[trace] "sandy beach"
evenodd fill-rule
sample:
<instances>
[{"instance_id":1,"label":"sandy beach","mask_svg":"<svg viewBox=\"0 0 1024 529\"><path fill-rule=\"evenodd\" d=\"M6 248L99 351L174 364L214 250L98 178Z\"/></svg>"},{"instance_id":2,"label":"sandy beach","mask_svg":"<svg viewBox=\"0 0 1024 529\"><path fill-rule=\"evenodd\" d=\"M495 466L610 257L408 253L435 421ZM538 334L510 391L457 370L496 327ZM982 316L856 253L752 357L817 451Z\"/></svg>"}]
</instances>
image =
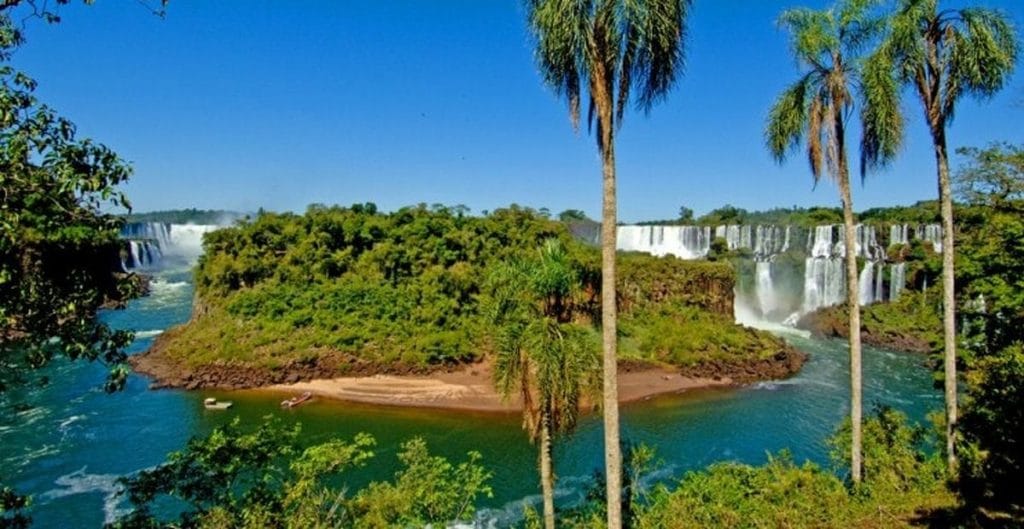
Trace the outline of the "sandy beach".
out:
<instances>
[{"instance_id":1,"label":"sandy beach","mask_svg":"<svg viewBox=\"0 0 1024 529\"><path fill-rule=\"evenodd\" d=\"M494 388L489 364L482 363L472 365L458 371L421 376L409 375L380 375L310 380L296 383L265 386L263 390L286 393L299 393L307 391L319 397L381 405L454 409L497 412L512 412L520 410L518 399L504 401ZM656 395L677 393L693 389L733 385L731 379L694 378L682 376L676 371L655 367L619 372L619 402L637 401Z\"/></svg>"}]
</instances>

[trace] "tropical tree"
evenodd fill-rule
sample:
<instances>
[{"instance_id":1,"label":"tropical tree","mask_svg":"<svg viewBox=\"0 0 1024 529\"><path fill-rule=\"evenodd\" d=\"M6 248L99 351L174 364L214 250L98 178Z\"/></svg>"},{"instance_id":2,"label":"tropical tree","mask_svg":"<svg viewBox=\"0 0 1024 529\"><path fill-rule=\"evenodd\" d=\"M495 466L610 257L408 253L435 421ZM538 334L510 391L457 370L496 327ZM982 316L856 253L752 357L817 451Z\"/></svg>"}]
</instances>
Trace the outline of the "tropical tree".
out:
<instances>
[{"instance_id":1,"label":"tropical tree","mask_svg":"<svg viewBox=\"0 0 1024 529\"><path fill-rule=\"evenodd\" d=\"M596 125L597 142L603 165L602 246L603 404L609 528L616 529L621 526L621 453L618 422L615 264L616 240L616 176L613 132L621 125L627 107L633 100L643 111L649 111L654 104L665 97L682 70L686 15L690 5L690 0L650 0L641 2L628 0L571 1L567 0L528 0L528 23L536 37L538 65L545 82L559 95L567 100L572 127L578 127L583 93L588 94L588 126Z\"/></svg>"},{"instance_id":2,"label":"tropical tree","mask_svg":"<svg viewBox=\"0 0 1024 529\"><path fill-rule=\"evenodd\" d=\"M942 248L943 262L944 379L946 407L946 443L948 468L952 471L956 468L955 437L957 417L956 338L954 265L954 225L946 130L954 115L957 101L966 94L981 98L989 98L1003 87L1015 66L1017 51L1015 32L1006 16L996 11L982 8L939 9L938 0L900 0L898 8L892 17L892 30L879 48L878 55L891 64L897 80L914 89L921 103L932 140L936 163L943 232Z\"/></svg>"},{"instance_id":3,"label":"tropical tree","mask_svg":"<svg viewBox=\"0 0 1024 529\"><path fill-rule=\"evenodd\" d=\"M491 274L489 288L492 293L488 309L492 322L498 326L494 378L497 388L506 399L515 396L522 400L524 427L538 446L545 528L554 529L554 483L552 447L554 435L572 432L579 416L581 398L597 387L598 359L586 329L571 323L572 295L578 283L578 278L567 254L557 240L548 240L534 260L499 265Z\"/></svg>"},{"instance_id":4,"label":"tropical tree","mask_svg":"<svg viewBox=\"0 0 1024 529\"><path fill-rule=\"evenodd\" d=\"M820 10L800 8L785 11L780 18L780 24L789 30L793 52L803 73L798 81L784 91L770 110L766 130L768 148L780 163L805 140L812 174L816 184L824 174L838 184L843 211L851 377L851 478L855 483L861 480L861 428L862 404L860 318L855 227L846 148L847 129L856 100L855 90L861 88L862 151L869 154L861 168L883 164L894 156L899 144L900 117L896 103L896 83L885 83L886 75L877 75L878 65L865 65L861 52L879 33L883 26L873 12L874 0L841 0L828 9Z\"/></svg>"}]
</instances>

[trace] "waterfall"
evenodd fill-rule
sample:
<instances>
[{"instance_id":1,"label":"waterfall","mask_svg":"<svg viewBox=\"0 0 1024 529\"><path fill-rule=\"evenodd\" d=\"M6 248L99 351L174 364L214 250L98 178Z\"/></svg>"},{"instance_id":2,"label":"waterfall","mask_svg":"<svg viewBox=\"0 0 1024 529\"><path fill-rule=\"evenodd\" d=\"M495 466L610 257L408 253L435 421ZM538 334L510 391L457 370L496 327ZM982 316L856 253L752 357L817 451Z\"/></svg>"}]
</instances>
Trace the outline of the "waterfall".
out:
<instances>
[{"instance_id":1,"label":"waterfall","mask_svg":"<svg viewBox=\"0 0 1024 529\"><path fill-rule=\"evenodd\" d=\"M860 305L867 305L874 302L874 282L875 262L868 261L861 272L858 280L859 292L859 301Z\"/></svg>"},{"instance_id":2,"label":"waterfall","mask_svg":"<svg viewBox=\"0 0 1024 529\"><path fill-rule=\"evenodd\" d=\"M885 267L884 263L879 263L877 272L875 274L875 289L873 302L877 302L884 301L884 271Z\"/></svg>"},{"instance_id":3,"label":"waterfall","mask_svg":"<svg viewBox=\"0 0 1024 529\"><path fill-rule=\"evenodd\" d=\"M841 303L845 293L845 272L842 258L811 258L806 259L805 268L804 293L801 312L810 312L816 309Z\"/></svg>"},{"instance_id":4,"label":"waterfall","mask_svg":"<svg viewBox=\"0 0 1024 529\"><path fill-rule=\"evenodd\" d=\"M934 251L938 253L942 253L942 239L943 231L941 225L937 224L925 224L927 225L918 226L915 230L915 238L932 244Z\"/></svg>"},{"instance_id":5,"label":"waterfall","mask_svg":"<svg viewBox=\"0 0 1024 529\"><path fill-rule=\"evenodd\" d=\"M899 297L900 292L902 291L905 285L905 275L906 263L897 263L891 266L890 295L889 297L890 301L896 301Z\"/></svg>"},{"instance_id":6,"label":"waterfall","mask_svg":"<svg viewBox=\"0 0 1024 529\"><path fill-rule=\"evenodd\" d=\"M202 253L202 238L204 234L220 227L215 225L176 224L153 222L127 223L121 229L121 238L126 240L127 252L126 258L122 262L123 270L154 267L167 258L172 256L190 263Z\"/></svg>"},{"instance_id":7,"label":"waterfall","mask_svg":"<svg viewBox=\"0 0 1024 529\"><path fill-rule=\"evenodd\" d=\"M772 276L772 263L769 261L758 261L755 263L756 285L756 293L762 317L769 315L776 310L776 302L775 287Z\"/></svg>"},{"instance_id":8,"label":"waterfall","mask_svg":"<svg viewBox=\"0 0 1024 529\"><path fill-rule=\"evenodd\" d=\"M710 249L711 237L711 227L693 226L619 226L617 232L618 241L617 248L624 251L636 251L648 253L658 256L672 255L682 259L694 259L706 256Z\"/></svg>"},{"instance_id":9,"label":"waterfall","mask_svg":"<svg viewBox=\"0 0 1024 529\"><path fill-rule=\"evenodd\" d=\"M905 245L909 244L909 225L905 224L890 225L890 230L889 245Z\"/></svg>"},{"instance_id":10,"label":"waterfall","mask_svg":"<svg viewBox=\"0 0 1024 529\"><path fill-rule=\"evenodd\" d=\"M845 269L845 231L842 225L818 225L809 230L791 226L765 225L673 226L619 226L618 231L618 246L619 250L644 252L659 256L671 255L684 259L699 259L707 256L713 238L723 238L729 250L749 250L752 255L754 276L743 283L752 291L741 294L751 305L749 313L763 316L796 313L801 314L845 302L847 285ZM858 223L855 227L854 252L865 263L860 271L857 292L859 302L863 305L898 298L905 279L905 264L894 264L888 268L892 281L886 290L887 250L879 241L878 227ZM781 254L802 248L805 253L803 278L788 267L792 263L789 259L776 260ZM912 226L906 223L888 226L889 242L903 244L911 234ZM913 227L914 238L936 238L938 225ZM169 232L173 240L176 226Z\"/></svg>"}]
</instances>

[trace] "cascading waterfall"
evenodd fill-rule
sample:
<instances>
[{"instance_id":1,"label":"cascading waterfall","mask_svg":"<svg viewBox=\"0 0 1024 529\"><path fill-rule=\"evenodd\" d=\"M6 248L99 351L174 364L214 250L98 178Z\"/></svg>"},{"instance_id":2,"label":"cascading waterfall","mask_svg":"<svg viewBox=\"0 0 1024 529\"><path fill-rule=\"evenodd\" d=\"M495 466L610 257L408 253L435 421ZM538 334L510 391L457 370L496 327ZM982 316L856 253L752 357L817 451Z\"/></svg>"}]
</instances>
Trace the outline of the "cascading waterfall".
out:
<instances>
[{"instance_id":1,"label":"cascading waterfall","mask_svg":"<svg viewBox=\"0 0 1024 529\"><path fill-rule=\"evenodd\" d=\"M889 245L904 245L909 244L909 225L905 224L890 225L890 230Z\"/></svg>"},{"instance_id":2,"label":"cascading waterfall","mask_svg":"<svg viewBox=\"0 0 1024 529\"><path fill-rule=\"evenodd\" d=\"M193 259L202 253L202 238L204 234L220 227L215 225L176 224L153 222L127 223L122 227L121 238L126 240L127 254L121 264L124 270L154 267L168 257L175 257L188 261Z\"/></svg>"},{"instance_id":3,"label":"cascading waterfall","mask_svg":"<svg viewBox=\"0 0 1024 529\"><path fill-rule=\"evenodd\" d=\"M859 290L858 297L860 305L866 305L875 301L874 290L875 287L874 282L875 262L867 261L860 274L858 281Z\"/></svg>"},{"instance_id":4,"label":"cascading waterfall","mask_svg":"<svg viewBox=\"0 0 1024 529\"><path fill-rule=\"evenodd\" d=\"M877 272L875 274L875 280L874 297L872 302L877 302L884 301L884 277L885 263L879 263Z\"/></svg>"},{"instance_id":5,"label":"cascading waterfall","mask_svg":"<svg viewBox=\"0 0 1024 529\"><path fill-rule=\"evenodd\" d=\"M846 292L845 256L845 232L842 225L821 225L807 231L789 226L761 225L679 226L649 226L619 226L618 249L644 252L659 256L670 255L685 259L695 259L707 257L713 238L723 238L729 250L750 249L754 262L754 276L752 280L752 295L746 297L750 312L765 317L793 312L789 319L794 321L801 314L845 302ZM889 266L890 285L886 291L887 251L879 241L876 226L858 224L855 228L855 249L857 257L865 263L859 274L858 299L864 305L881 301L897 299L903 288L906 266L900 262ZM782 284L785 269L777 269L776 257L802 246L805 252L802 297L786 296ZM941 232L927 226L913 227L907 224L889 225L889 244L906 244L911 234L916 238L937 238Z\"/></svg>"},{"instance_id":6,"label":"cascading waterfall","mask_svg":"<svg viewBox=\"0 0 1024 529\"><path fill-rule=\"evenodd\" d=\"M756 285L756 293L761 314L766 315L773 313L777 308L776 304L777 296L775 290L775 284L772 277L772 263L769 261L757 261L755 265Z\"/></svg>"},{"instance_id":7,"label":"cascading waterfall","mask_svg":"<svg viewBox=\"0 0 1024 529\"><path fill-rule=\"evenodd\" d=\"M898 298L905 285L906 278L905 274L906 268L906 263L897 263L891 266L890 292L889 301L896 301Z\"/></svg>"},{"instance_id":8,"label":"cascading waterfall","mask_svg":"<svg viewBox=\"0 0 1024 529\"><path fill-rule=\"evenodd\" d=\"M619 250L646 252L657 256L672 255L682 259L694 259L706 256L710 249L711 237L711 227L691 226L620 226L617 233Z\"/></svg>"},{"instance_id":9,"label":"cascading waterfall","mask_svg":"<svg viewBox=\"0 0 1024 529\"><path fill-rule=\"evenodd\" d=\"M942 253L942 239L943 231L941 225L937 224L925 224L927 225L919 226L915 231L915 238L931 243L935 252Z\"/></svg>"}]
</instances>

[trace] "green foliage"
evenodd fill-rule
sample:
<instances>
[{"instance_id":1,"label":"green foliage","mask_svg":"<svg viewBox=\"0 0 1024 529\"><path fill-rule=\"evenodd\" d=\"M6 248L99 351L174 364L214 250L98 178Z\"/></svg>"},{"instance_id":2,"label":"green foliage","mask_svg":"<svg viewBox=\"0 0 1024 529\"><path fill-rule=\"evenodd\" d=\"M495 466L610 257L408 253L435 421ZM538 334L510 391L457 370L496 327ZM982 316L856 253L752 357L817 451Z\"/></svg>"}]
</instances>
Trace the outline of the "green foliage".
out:
<instances>
[{"instance_id":1,"label":"green foliage","mask_svg":"<svg viewBox=\"0 0 1024 529\"><path fill-rule=\"evenodd\" d=\"M927 492L941 489L944 478L944 465L936 450L937 445L934 433L922 426L908 424L906 416L896 410L886 407L878 407L874 413L874 417L864 423L864 481L855 491L870 497L883 498L888 495L917 491ZM831 459L836 467L844 472L848 471L848 457L851 432L850 423L847 419L839 430L829 441Z\"/></svg>"},{"instance_id":2,"label":"green foliage","mask_svg":"<svg viewBox=\"0 0 1024 529\"><path fill-rule=\"evenodd\" d=\"M0 486L0 528L7 529L24 529L29 527L31 520L25 511L31 504L30 498L19 494L14 490L9 487L4 486Z\"/></svg>"},{"instance_id":3,"label":"green foliage","mask_svg":"<svg viewBox=\"0 0 1024 529\"><path fill-rule=\"evenodd\" d=\"M961 232L957 244L957 276L960 311L968 322L963 331L966 336L967 348L975 357L997 354L1018 341L1024 322L1024 200L1018 195L1024 178L1020 149L1007 146L994 146L983 150L971 149L960 151L972 158L955 174L955 181L964 198L969 198L972 205L958 211Z\"/></svg>"},{"instance_id":4,"label":"green foliage","mask_svg":"<svg viewBox=\"0 0 1024 529\"><path fill-rule=\"evenodd\" d=\"M617 280L617 293L620 311L625 314L635 310L653 307L668 302L679 302L683 305L693 306L731 318L733 313L732 296L736 275L728 262L685 261L669 256L657 257L636 253L620 254L621 264Z\"/></svg>"},{"instance_id":5,"label":"green foliage","mask_svg":"<svg viewBox=\"0 0 1024 529\"><path fill-rule=\"evenodd\" d=\"M126 332L114 331L97 320L96 311L105 304L118 304L138 293L138 282L120 273L118 234L122 220L104 211L128 207L128 201L117 186L128 178L132 170L108 147L77 136L75 125L35 98L36 81L9 65L12 51L22 42L21 25L9 17L20 2L14 1L0 5L0 199L0 367L0 391L13 384L24 384L30 370L43 366L56 356L102 361L111 368L106 388L112 391L124 385L123 350L132 337ZM30 13L54 22L58 18L44 7Z\"/></svg>"},{"instance_id":6,"label":"green foliage","mask_svg":"<svg viewBox=\"0 0 1024 529\"><path fill-rule=\"evenodd\" d=\"M1024 148L1006 143L994 143L983 149L970 147L958 149L957 154L968 158L967 162L958 169L956 176L956 194L960 200L973 205L985 205L1000 210L1017 210L1024 199Z\"/></svg>"},{"instance_id":7,"label":"green foliage","mask_svg":"<svg viewBox=\"0 0 1024 529\"><path fill-rule=\"evenodd\" d=\"M430 455L423 439L414 439L403 444L398 456L405 468L396 474L393 482L373 482L355 495L349 507L354 528L414 527L429 523L470 520L475 512L474 501L481 496L491 497L491 490L487 483L493 476L479 464L481 457L478 452L470 452L465 462L454 465L443 458Z\"/></svg>"},{"instance_id":8,"label":"green foliage","mask_svg":"<svg viewBox=\"0 0 1024 529\"><path fill-rule=\"evenodd\" d=\"M567 209L558 214L558 220L564 222L575 221L579 221L590 220L587 216L582 210L572 209Z\"/></svg>"},{"instance_id":9,"label":"green foliage","mask_svg":"<svg viewBox=\"0 0 1024 529\"><path fill-rule=\"evenodd\" d=\"M957 101L964 95L971 95L981 98L991 97L1003 87L1015 66L1018 50L1015 32L1009 19L1000 12L986 8L940 9L937 0L901 0L896 11L891 18L891 30L878 50L891 63L896 79L905 84L914 87L924 107L933 135L944 132L945 126L953 119Z\"/></svg>"},{"instance_id":10,"label":"green foliage","mask_svg":"<svg viewBox=\"0 0 1024 529\"><path fill-rule=\"evenodd\" d=\"M479 463L481 455L472 451L465 462L454 465L443 458L430 455L424 440L416 438L403 444L398 456L403 466L391 482L373 482L349 496L347 490L328 485L344 477L346 471L366 465L373 457L374 438L360 433L351 441L332 440L302 449L299 445L299 427L286 428L276 421L267 421L252 433L242 431L237 420L226 426L216 428L207 438L193 438L184 450L171 454L166 463L120 481L135 510L110 525L115 528L191 527L196 528L295 528L357 527L361 528L404 527L471 519L478 496L490 496L490 474ZM175 520L156 513L158 507L166 507L168 498L178 499L180 513Z\"/></svg>"},{"instance_id":11,"label":"green foliage","mask_svg":"<svg viewBox=\"0 0 1024 529\"><path fill-rule=\"evenodd\" d=\"M940 222L938 200L927 200L918 202L910 206L897 206L870 208L863 211L858 216L861 222L881 224L926 224Z\"/></svg>"},{"instance_id":12,"label":"green foliage","mask_svg":"<svg viewBox=\"0 0 1024 529\"><path fill-rule=\"evenodd\" d=\"M924 451L925 431L906 424L906 418L897 412L883 409L864 422L864 485L852 491L834 474L809 463L797 466L786 452L770 457L768 463L757 467L735 463L719 463L705 470L688 473L674 489L661 485L655 487L646 506L640 510L632 526L640 528L668 528L711 527L735 528L804 527L808 528L883 527L908 527L913 525L921 509L930 510L955 506L954 498L946 491L942 471L944 464L939 456ZM848 454L849 428L846 424L831 442L841 460Z\"/></svg>"},{"instance_id":13,"label":"green foliage","mask_svg":"<svg viewBox=\"0 0 1024 529\"><path fill-rule=\"evenodd\" d=\"M573 322L574 298L582 289L579 272L558 240L548 240L535 256L527 259L498 265L489 274L485 292L484 312L495 329L495 385L506 399L517 395L523 402L524 424L533 440L538 440L542 426L546 426L550 434L571 432L575 427L583 397L594 392L599 384L600 365L597 344L588 322L582 325Z\"/></svg>"},{"instance_id":14,"label":"green foliage","mask_svg":"<svg viewBox=\"0 0 1024 529\"><path fill-rule=\"evenodd\" d=\"M861 330L864 343L877 347L910 352L940 354L943 343L941 305L941 285L934 283L927 291L915 290L904 290L897 301L867 305L861 308ZM824 335L848 336L848 312L845 304L822 309L806 317L802 324Z\"/></svg>"},{"instance_id":15,"label":"green foliage","mask_svg":"<svg viewBox=\"0 0 1024 529\"><path fill-rule=\"evenodd\" d=\"M991 356L983 359L976 368L961 423L962 438L959 490L971 504L1013 512L1019 521L1024 516L1020 510L1024 505L1024 493L1019 485L1020 476L1024 473L1024 449L1021 445L1024 434L1024 345L1018 342Z\"/></svg>"},{"instance_id":16,"label":"green foliage","mask_svg":"<svg viewBox=\"0 0 1024 529\"><path fill-rule=\"evenodd\" d=\"M708 225L718 225L743 224L749 212L747 210L728 205L712 210L696 220L701 224Z\"/></svg>"},{"instance_id":17,"label":"green foliage","mask_svg":"<svg viewBox=\"0 0 1024 529\"><path fill-rule=\"evenodd\" d=\"M892 59L884 55L862 58L863 49L881 35L885 25L874 9L878 2L869 0L840 0L827 9L792 8L782 13L778 23L789 30L791 47L802 72L800 78L783 92L769 111L765 134L768 149L780 163L805 141L811 170L816 183L824 174L846 186L847 168L845 138L848 117L855 104L854 87L859 88L861 121L862 175L869 168L885 165L897 152L902 136L902 117L899 111L898 84L888 75Z\"/></svg>"},{"instance_id":18,"label":"green foliage","mask_svg":"<svg viewBox=\"0 0 1024 529\"><path fill-rule=\"evenodd\" d=\"M554 0L531 0L528 4L529 25L537 40L536 51L538 65L546 83L559 95L567 100L572 124L578 126L583 90L590 90L590 101L596 100L593 91L596 82L601 85L607 103L614 105L614 116L607 116L608 123L598 123L599 127L613 127L612 119L620 125L627 106L634 101L645 112L665 96L683 67L683 43L686 33L686 16L691 3L687 0L661 0L642 2L608 0L600 2L577 3ZM591 124L596 116L592 104L586 120ZM599 143L603 151L609 147L599 133Z\"/></svg>"},{"instance_id":19,"label":"green foliage","mask_svg":"<svg viewBox=\"0 0 1024 529\"><path fill-rule=\"evenodd\" d=\"M721 364L740 364L759 359L767 359L786 349L785 343L777 337L735 323L732 317L715 314L676 302L666 302L654 307L639 309L623 315L620 320L621 357L690 368L710 362Z\"/></svg>"},{"instance_id":20,"label":"green foliage","mask_svg":"<svg viewBox=\"0 0 1024 529\"><path fill-rule=\"evenodd\" d=\"M564 224L539 217L534 211L514 207L498 210L485 217L458 216L452 211L414 207L384 215L368 204L345 208L312 206L305 215L267 213L206 236L206 251L195 272L200 305L196 318L183 327L171 329L162 336L167 354L191 365L230 362L271 368L335 351L384 366L399 364L421 367L464 362L494 351L500 340L488 302L499 285L486 282L499 271L525 273L524 267L538 260L543 241L557 240L559 265L525 278L505 282L514 295L546 300L538 309L561 325L573 323L572 335L593 335L598 318L600 282L597 251L573 238ZM624 319L632 310L674 300L731 317L734 274L727 263L687 262L676 259L622 254L618 292ZM634 319L634 330L647 324L640 318ZM524 308L533 305L518 298Z\"/></svg>"},{"instance_id":21,"label":"green foliage","mask_svg":"<svg viewBox=\"0 0 1024 529\"><path fill-rule=\"evenodd\" d=\"M574 242L562 224L542 218L532 210L515 207L497 210L485 217L469 217L454 209L417 206L386 214L378 212L373 204L358 204L348 208L311 206L305 215L265 213L236 226L208 234L204 253L195 272L198 292L209 314L168 335L174 340L173 354L194 364L229 358L252 364L272 366L319 349L340 351L380 363L402 362L418 366L465 361L480 354L484 345L478 299L487 270L495 263L512 260L533 250L540 242L551 237L562 239L575 255L589 251Z\"/></svg>"}]
</instances>

